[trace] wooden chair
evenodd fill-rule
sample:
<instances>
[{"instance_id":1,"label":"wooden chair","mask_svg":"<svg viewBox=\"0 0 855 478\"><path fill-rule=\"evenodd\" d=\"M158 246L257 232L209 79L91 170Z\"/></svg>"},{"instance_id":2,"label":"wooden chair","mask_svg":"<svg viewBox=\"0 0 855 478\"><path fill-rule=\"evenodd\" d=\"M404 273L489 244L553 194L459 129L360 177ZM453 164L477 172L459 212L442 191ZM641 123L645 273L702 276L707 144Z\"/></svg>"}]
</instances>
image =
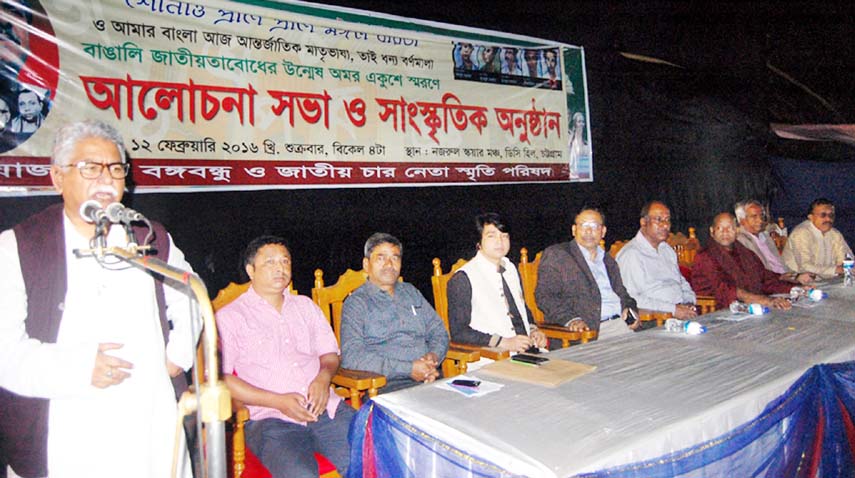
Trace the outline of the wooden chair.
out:
<instances>
[{"instance_id":1,"label":"wooden chair","mask_svg":"<svg viewBox=\"0 0 855 478\"><path fill-rule=\"evenodd\" d=\"M716 302L715 297L711 296L696 296L696 304L699 309L699 315L714 312L716 309Z\"/></svg>"},{"instance_id":2,"label":"wooden chair","mask_svg":"<svg viewBox=\"0 0 855 478\"><path fill-rule=\"evenodd\" d=\"M245 424L250 419L248 409L237 400L233 400L234 418L232 436L232 469L234 478L240 478L246 472L253 476L270 476L270 474L257 459L253 461L258 463L247 468L247 451L245 443ZM219 291L216 297L212 300L212 307L215 312L228 304L247 291L251 284L250 281L239 285L233 282ZM323 457L316 454L319 465L319 478L341 478L334 466ZM202 343L197 349L197 362L202 364ZM200 384L204 379L201 369L199 366L196 371ZM298 295L297 291L293 289L293 283L288 286L289 292L294 295Z\"/></svg>"},{"instance_id":3,"label":"wooden chair","mask_svg":"<svg viewBox=\"0 0 855 478\"><path fill-rule=\"evenodd\" d=\"M630 240L624 240L622 241L615 241L610 247L608 251L609 255L613 258L615 258L619 252Z\"/></svg>"},{"instance_id":4,"label":"wooden chair","mask_svg":"<svg viewBox=\"0 0 855 478\"><path fill-rule=\"evenodd\" d=\"M592 339L597 339L597 331L588 331L580 332L572 331L565 327L544 322L544 313L537 307L535 293L537 282L539 264L542 256L542 252L537 253L533 262L529 262L527 249L523 247L520 252L520 261L518 269L521 278L525 303L531 312L535 322L543 333L549 338L561 340L562 348L568 347L574 342L586 343Z\"/></svg>"},{"instance_id":5,"label":"wooden chair","mask_svg":"<svg viewBox=\"0 0 855 478\"><path fill-rule=\"evenodd\" d=\"M666 320L674 316L668 312L639 309L639 317L642 322L655 321L658 326L662 326Z\"/></svg>"},{"instance_id":6,"label":"wooden chair","mask_svg":"<svg viewBox=\"0 0 855 478\"><path fill-rule=\"evenodd\" d=\"M233 398L232 404L233 412L232 457L233 473L235 478L241 477L245 468L246 457L245 434L245 424L249 419L249 410ZM214 313L231 302L248 290L250 282L239 284L232 282L222 289L212 301L212 306ZM195 371L199 383L203 383L205 377L203 367L197 367ZM203 345L200 341L197 351L197 363L203 363Z\"/></svg>"},{"instance_id":7,"label":"wooden chair","mask_svg":"<svg viewBox=\"0 0 855 478\"><path fill-rule=\"evenodd\" d=\"M680 232L669 235L668 243L675 251L677 255L679 265L689 268L693 265L695 256L700 248L700 244L696 236L696 228L689 226L689 236L687 237Z\"/></svg>"},{"instance_id":8,"label":"wooden chair","mask_svg":"<svg viewBox=\"0 0 855 478\"><path fill-rule=\"evenodd\" d=\"M452 358L447 357L443 364L443 374L447 377L466 373L468 363L474 362L483 357L495 360L503 360L510 356L509 352L491 347L484 347L452 342L448 351L461 356L453 355ZM448 306L447 285L453 274L468 261L460 259L453 265L448 273L442 274L441 260L435 257L432 261L433 267L433 274L431 278L434 300L435 310L442 319L446 329L450 331L448 317Z\"/></svg>"},{"instance_id":9,"label":"wooden chair","mask_svg":"<svg viewBox=\"0 0 855 478\"><path fill-rule=\"evenodd\" d=\"M320 268L315 273L315 286L312 291L313 299L332 323L337 339L340 343L341 316L344 300L367 280L367 276L364 271L354 271L350 269L341 275L337 283L332 286L324 287L323 272ZM354 392L366 391L371 398L377 395L377 389L385 385L385 377L369 372L346 370L352 379L349 383L341 382L350 391L351 405L356 399L357 407L360 402L358 394L354 400ZM447 378L466 371L466 361L476 361L480 358L476 352L449 349L443 364L443 373ZM382 377L382 385L378 379Z\"/></svg>"},{"instance_id":10,"label":"wooden chair","mask_svg":"<svg viewBox=\"0 0 855 478\"><path fill-rule=\"evenodd\" d=\"M644 322L649 321L655 321L658 326L662 326L666 320L673 317L672 313L667 312L644 310L639 310L640 319ZM696 296L696 305L698 309L698 315L710 313L715 311L715 298L711 296Z\"/></svg>"},{"instance_id":11,"label":"wooden chair","mask_svg":"<svg viewBox=\"0 0 855 478\"><path fill-rule=\"evenodd\" d=\"M315 278L312 294L312 299L320 308L325 316L331 323L337 342L341 345L340 335L342 310L344 301L352 292L366 282L368 276L362 271L354 271L350 269L340 276L337 282L330 286L325 286L322 269L317 269L314 274ZM386 384L386 379L383 375L365 371L340 368L338 374L334 377L332 382L336 387L336 393L350 400L351 406L356 409L360 409L362 394L367 394L370 399L378 394L378 389Z\"/></svg>"},{"instance_id":12,"label":"wooden chair","mask_svg":"<svg viewBox=\"0 0 855 478\"><path fill-rule=\"evenodd\" d=\"M779 253L782 253L788 237L786 234L786 228L785 223L783 217L777 217L777 231L770 232L770 236L771 236L777 248ZM783 232L782 235L779 231Z\"/></svg>"}]
</instances>

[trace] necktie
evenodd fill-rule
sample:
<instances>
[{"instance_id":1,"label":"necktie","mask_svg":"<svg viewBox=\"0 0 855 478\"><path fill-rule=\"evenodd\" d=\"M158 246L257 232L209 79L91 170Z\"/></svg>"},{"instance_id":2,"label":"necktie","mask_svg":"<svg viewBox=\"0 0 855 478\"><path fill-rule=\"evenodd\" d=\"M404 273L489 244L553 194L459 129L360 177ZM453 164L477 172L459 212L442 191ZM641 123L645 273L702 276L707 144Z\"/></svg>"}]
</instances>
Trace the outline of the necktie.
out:
<instances>
[{"instance_id":1,"label":"necktie","mask_svg":"<svg viewBox=\"0 0 855 478\"><path fill-rule=\"evenodd\" d=\"M498 272L502 281L503 293L508 309L508 314L511 319L514 329L517 335L528 335L519 310L516 305L512 294L503 274L505 272L505 268L501 264L498 268Z\"/></svg>"}]
</instances>

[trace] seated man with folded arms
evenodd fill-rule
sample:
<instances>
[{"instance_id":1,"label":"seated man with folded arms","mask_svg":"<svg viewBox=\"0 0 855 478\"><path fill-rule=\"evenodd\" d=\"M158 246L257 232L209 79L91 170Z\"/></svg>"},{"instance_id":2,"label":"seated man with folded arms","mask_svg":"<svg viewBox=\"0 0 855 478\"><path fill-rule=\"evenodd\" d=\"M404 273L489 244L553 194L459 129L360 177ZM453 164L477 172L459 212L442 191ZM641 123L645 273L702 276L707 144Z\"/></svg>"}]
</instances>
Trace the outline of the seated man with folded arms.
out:
<instances>
[{"instance_id":1,"label":"seated man with folded arms","mask_svg":"<svg viewBox=\"0 0 855 478\"><path fill-rule=\"evenodd\" d=\"M350 448L347 438L349 425L355 411L331 391L330 383L339 366L338 346L330 325L319 308L308 297L292 295L288 290L291 279L291 255L283 239L276 236L261 236L250 242L243 255L244 268L251 281L251 287L243 294L218 312L216 317L222 352L223 376L233 398L247 405L251 416L245 430L247 445L275 477L294 477L317 478L319 469L313 453L319 452L332 462L343 477L349 464Z\"/></svg>"},{"instance_id":2,"label":"seated man with folded arms","mask_svg":"<svg viewBox=\"0 0 855 478\"><path fill-rule=\"evenodd\" d=\"M530 312L525 305L520 278L514 264L505 257L510 248L510 238L507 226L497 213L486 213L476 217L475 224L478 235L477 250L475 257L457 271L448 283L449 328L453 342L482 346L494 347L512 352L522 352L532 346L543 347L547 345L546 337L532 321Z\"/></svg>"},{"instance_id":3,"label":"seated man with folded arms","mask_svg":"<svg viewBox=\"0 0 855 478\"><path fill-rule=\"evenodd\" d=\"M814 274L807 272L790 271L785 265L772 238L764 230L766 217L763 206L760 202L752 199L735 204L735 212L739 225L737 236L737 241L756 255L761 261L765 268L780 275L780 279L805 285L811 283L814 278Z\"/></svg>"},{"instance_id":4,"label":"seated man with folded arms","mask_svg":"<svg viewBox=\"0 0 855 478\"><path fill-rule=\"evenodd\" d=\"M852 251L841 233L833 227L835 216L835 205L829 200L822 197L813 201L809 208L808 218L791 231L783 250L782 257L785 265L792 270L810 272L825 278L831 278L843 273L842 262L847 254L851 255Z\"/></svg>"},{"instance_id":5,"label":"seated man with folded arms","mask_svg":"<svg viewBox=\"0 0 855 478\"><path fill-rule=\"evenodd\" d=\"M697 315L694 305L696 297L691 287L680 272L676 253L672 247L666 242L670 232L671 219L669 207L659 201L650 201L644 205L641 211L640 229L634 238L621 249L616 258L624 285L631 296L635 298L640 308L655 311L668 312L678 319L689 319Z\"/></svg>"},{"instance_id":6,"label":"seated man with folded arms","mask_svg":"<svg viewBox=\"0 0 855 478\"><path fill-rule=\"evenodd\" d=\"M758 303L765 306L781 309L788 309L792 306L787 298L779 297L771 297L765 294L783 293L787 295L794 284L780 280L778 274L766 269L756 255L736 241L736 224L734 216L728 212L722 212L715 216L710 230L712 241L696 255L692 273L691 285L697 294L715 296L717 309L727 308L731 302L737 300L747 303Z\"/></svg>"},{"instance_id":7,"label":"seated man with folded arms","mask_svg":"<svg viewBox=\"0 0 855 478\"><path fill-rule=\"evenodd\" d=\"M549 246L544 252L538 270L538 279L535 293L538 306L544 313L546 322L564 326L576 331L595 330L600 338L627 333L640 327L636 302L629 294L623 284L618 265L598 244L606 232L603 215L598 209L585 207L577 214L572 229L574 240ZM635 320L631 325L625 324L631 310Z\"/></svg>"},{"instance_id":8,"label":"seated man with folded arms","mask_svg":"<svg viewBox=\"0 0 855 478\"><path fill-rule=\"evenodd\" d=\"M438 367L444 358L448 348L449 338L442 320L420 292L411 284L399 281L402 259L402 245L398 239L386 233L374 233L366 242L364 249L363 267L368 276L368 281L352 293L343 303L341 330L342 366L351 369L365 370L385 375L388 383L378 393L385 393L432 381L439 377Z\"/></svg>"}]
</instances>

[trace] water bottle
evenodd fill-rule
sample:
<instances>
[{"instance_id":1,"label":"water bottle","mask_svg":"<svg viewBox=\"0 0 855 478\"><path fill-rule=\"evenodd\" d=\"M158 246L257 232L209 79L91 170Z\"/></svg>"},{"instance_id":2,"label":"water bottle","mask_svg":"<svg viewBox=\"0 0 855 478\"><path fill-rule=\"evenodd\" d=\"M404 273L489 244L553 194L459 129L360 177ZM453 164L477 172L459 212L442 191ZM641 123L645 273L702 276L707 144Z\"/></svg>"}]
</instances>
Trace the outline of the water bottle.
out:
<instances>
[{"instance_id":1,"label":"water bottle","mask_svg":"<svg viewBox=\"0 0 855 478\"><path fill-rule=\"evenodd\" d=\"M751 304L747 304L739 301L735 301L730 304L729 308L732 314L741 314L761 315L765 314L769 312L769 308L760 304L755 303Z\"/></svg>"},{"instance_id":2,"label":"water bottle","mask_svg":"<svg viewBox=\"0 0 855 478\"><path fill-rule=\"evenodd\" d=\"M686 321L673 318L668 318L665 323L665 327L666 331L671 332L685 333L691 335L699 335L706 332L706 327L695 321Z\"/></svg>"},{"instance_id":3,"label":"water bottle","mask_svg":"<svg viewBox=\"0 0 855 478\"><path fill-rule=\"evenodd\" d=\"M795 286L790 289L790 300L794 303L799 301L803 298L808 296L808 292L803 288L799 286Z\"/></svg>"},{"instance_id":4,"label":"water bottle","mask_svg":"<svg viewBox=\"0 0 855 478\"><path fill-rule=\"evenodd\" d=\"M855 266L855 260L851 254L847 253L844 260L842 264L844 275L844 287L853 287L854 283L853 282L853 266Z\"/></svg>"}]
</instances>

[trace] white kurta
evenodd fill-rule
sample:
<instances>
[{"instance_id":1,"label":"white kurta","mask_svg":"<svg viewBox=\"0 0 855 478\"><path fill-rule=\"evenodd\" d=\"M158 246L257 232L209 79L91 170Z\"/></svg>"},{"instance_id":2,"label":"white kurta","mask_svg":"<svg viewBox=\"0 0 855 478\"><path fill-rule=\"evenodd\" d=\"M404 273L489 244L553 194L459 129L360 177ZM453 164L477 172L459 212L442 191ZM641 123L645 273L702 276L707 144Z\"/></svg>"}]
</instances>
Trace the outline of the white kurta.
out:
<instances>
[{"instance_id":1,"label":"white kurta","mask_svg":"<svg viewBox=\"0 0 855 478\"><path fill-rule=\"evenodd\" d=\"M0 346L7 352L0 352L5 364L16 363L15 367L0 365L0 385L19 394L50 399L48 446L48 469L50 478L75 477L169 477L171 470L177 411L172 386L166 370L166 357L186 369L192 364L195 337L191 329L188 300L184 295L168 286L164 287L169 316L174 324L168 347L164 347L152 277L138 268L114 261L110 271L90 257L76 258L72 250L88 248L88 238L82 237L65 217L68 286L56 345L44 344L26 337L23 322L26 312L26 297L15 293L23 290L13 231L5 231L0 238L0 286ZM107 352L134 364L130 377L117 386L99 389L90 384L98 343L120 343L123 348ZM108 238L109 245L124 246L127 240L121 228L113 226ZM169 264L189 270L181 252L171 243ZM180 467L179 476L190 477L182 430L179 437L185 464ZM17 273L9 269L13 265L18 267Z\"/></svg>"}]
</instances>

